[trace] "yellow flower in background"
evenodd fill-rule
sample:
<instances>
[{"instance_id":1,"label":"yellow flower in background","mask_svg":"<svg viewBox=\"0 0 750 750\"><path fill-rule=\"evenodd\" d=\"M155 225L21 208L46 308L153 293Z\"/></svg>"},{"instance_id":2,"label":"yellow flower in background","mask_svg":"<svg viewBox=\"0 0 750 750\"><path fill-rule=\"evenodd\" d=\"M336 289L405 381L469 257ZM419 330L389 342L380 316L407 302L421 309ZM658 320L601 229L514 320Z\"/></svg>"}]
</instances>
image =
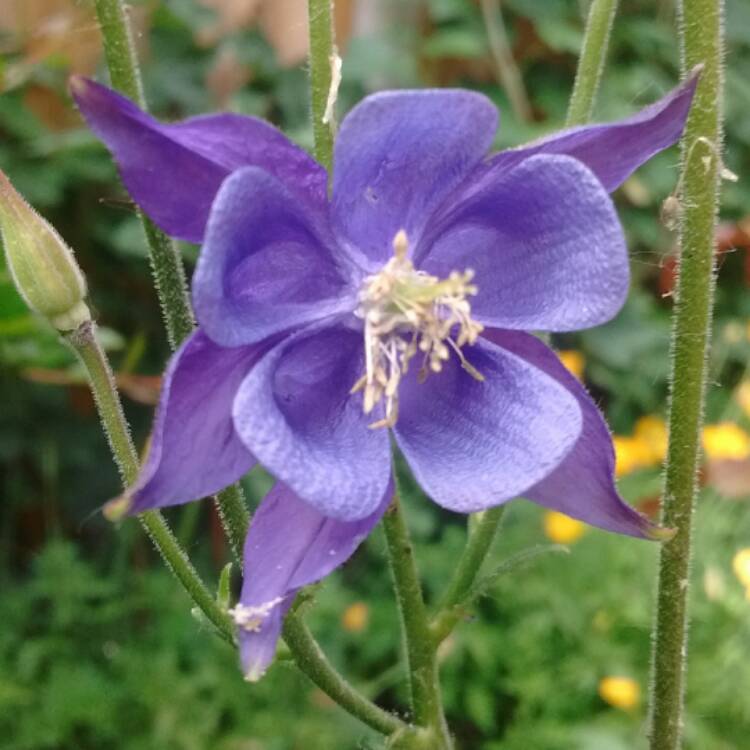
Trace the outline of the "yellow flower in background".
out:
<instances>
[{"instance_id":1,"label":"yellow flower in background","mask_svg":"<svg viewBox=\"0 0 750 750\"><path fill-rule=\"evenodd\" d=\"M745 548L738 551L735 555L732 563L733 571L740 582L746 587L750 587L750 548Z\"/></svg>"},{"instance_id":2,"label":"yellow flower in background","mask_svg":"<svg viewBox=\"0 0 750 750\"><path fill-rule=\"evenodd\" d=\"M616 461L615 473L617 477L624 476L637 468L636 464L633 438L627 436L613 435L613 443L615 451Z\"/></svg>"},{"instance_id":3,"label":"yellow flower in background","mask_svg":"<svg viewBox=\"0 0 750 750\"><path fill-rule=\"evenodd\" d=\"M586 524L570 517L562 513L554 511L547 511L544 516L544 532L548 539L559 544L572 544L582 537L586 530Z\"/></svg>"},{"instance_id":4,"label":"yellow flower in background","mask_svg":"<svg viewBox=\"0 0 750 750\"><path fill-rule=\"evenodd\" d=\"M744 380L738 387L735 392L735 398L746 416L750 417L750 380Z\"/></svg>"},{"instance_id":5,"label":"yellow flower in background","mask_svg":"<svg viewBox=\"0 0 750 750\"><path fill-rule=\"evenodd\" d=\"M731 321L725 325L722 332L723 337L726 342L734 345L741 343L743 339L745 331L740 323L736 321Z\"/></svg>"},{"instance_id":6,"label":"yellow flower in background","mask_svg":"<svg viewBox=\"0 0 750 750\"><path fill-rule=\"evenodd\" d=\"M725 459L734 460L740 460L750 457L750 435L737 424L730 422L723 422L712 425L706 425L703 430L703 447L707 458L717 460Z\"/></svg>"},{"instance_id":7,"label":"yellow flower in background","mask_svg":"<svg viewBox=\"0 0 750 750\"><path fill-rule=\"evenodd\" d=\"M598 692L600 696L605 702L614 707L625 710L629 710L635 708L640 702L641 693L639 684L631 678L622 676L608 676L600 679Z\"/></svg>"},{"instance_id":8,"label":"yellow flower in background","mask_svg":"<svg viewBox=\"0 0 750 750\"><path fill-rule=\"evenodd\" d=\"M616 457L616 476L620 477L646 466L650 465L650 451L647 445L643 441L632 436L614 435L613 440Z\"/></svg>"},{"instance_id":9,"label":"yellow flower in background","mask_svg":"<svg viewBox=\"0 0 750 750\"><path fill-rule=\"evenodd\" d=\"M585 367L585 357L580 351L574 350L563 350L558 352L559 358L567 369L577 378L582 380Z\"/></svg>"},{"instance_id":10,"label":"yellow flower in background","mask_svg":"<svg viewBox=\"0 0 750 750\"><path fill-rule=\"evenodd\" d=\"M667 426L663 418L653 415L646 415L636 420L634 431L634 438L639 442L644 454L648 454L648 459L651 465L662 463L666 457L668 441L668 435Z\"/></svg>"},{"instance_id":11,"label":"yellow flower in background","mask_svg":"<svg viewBox=\"0 0 750 750\"><path fill-rule=\"evenodd\" d=\"M342 626L346 631L356 633L361 632L366 628L369 621L369 606L363 602L355 602L345 609L342 615L341 622Z\"/></svg>"},{"instance_id":12,"label":"yellow flower in background","mask_svg":"<svg viewBox=\"0 0 750 750\"><path fill-rule=\"evenodd\" d=\"M639 469L657 466L663 462L666 456L668 440L668 435L666 423L661 417L654 415L645 415L636 421L632 435L615 435L613 439L616 456L616 476L620 477Z\"/></svg>"}]
</instances>

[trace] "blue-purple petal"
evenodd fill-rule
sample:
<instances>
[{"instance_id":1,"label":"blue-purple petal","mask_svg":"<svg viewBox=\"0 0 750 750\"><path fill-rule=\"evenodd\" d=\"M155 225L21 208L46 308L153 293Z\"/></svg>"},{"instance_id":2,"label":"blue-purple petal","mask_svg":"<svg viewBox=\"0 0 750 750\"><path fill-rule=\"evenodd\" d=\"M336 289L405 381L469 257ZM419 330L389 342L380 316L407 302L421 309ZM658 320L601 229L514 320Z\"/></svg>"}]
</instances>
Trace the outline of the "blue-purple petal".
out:
<instances>
[{"instance_id":1,"label":"blue-purple petal","mask_svg":"<svg viewBox=\"0 0 750 750\"><path fill-rule=\"evenodd\" d=\"M326 212L301 202L274 176L257 167L246 167L235 172L222 183L211 210L204 243L193 279L193 300L199 324L211 338L224 346L236 346L256 342L274 334L344 311L353 311L357 303L357 287L352 277L354 271L329 234Z\"/></svg>"},{"instance_id":2,"label":"blue-purple petal","mask_svg":"<svg viewBox=\"0 0 750 750\"><path fill-rule=\"evenodd\" d=\"M221 348L198 329L175 353L164 376L160 400L153 429L147 458L137 482L126 494L130 500L128 513L137 513L150 509L179 504L198 499L218 491L238 480L255 464L255 460L235 431L231 415L232 405L238 388L263 351L262 347Z\"/></svg>"},{"instance_id":3,"label":"blue-purple petal","mask_svg":"<svg viewBox=\"0 0 750 750\"><path fill-rule=\"evenodd\" d=\"M341 239L353 253L360 252L370 261L383 262L392 255L392 241L399 230L404 229L411 242L416 242L434 210L481 161L490 147L497 125L497 112L491 102L482 95L462 90L385 91L367 98L350 112L342 123L335 146L332 221Z\"/></svg>"},{"instance_id":4,"label":"blue-purple petal","mask_svg":"<svg viewBox=\"0 0 750 750\"><path fill-rule=\"evenodd\" d=\"M514 331L486 330L483 335L507 351L511 352L556 380L578 401L583 418L583 426L578 441L562 462L547 477L522 493L525 497L540 505L560 512L599 528L631 536L654 539L664 539L670 533L655 525L626 503L618 494L614 479L615 455L609 430L600 412L578 380L564 367L557 356L543 343L531 335Z\"/></svg>"},{"instance_id":5,"label":"blue-purple petal","mask_svg":"<svg viewBox=\"0 0 750 750\"><path fill-rule=\"evenodd\" d=\"M253 518L244 548L244 578L239 604L233 611L236 620L246 623L238 628L242 669L248 680L254 681L261 677L273 659L285 614L299 588L322 579L350 558L384 513L395 491L391 479L377 508L367 517L357 521L344 522L326 517L304 502L282 483L277 483L262 502Z\"/></svg>"},{"instance_id":6,"label":"blue-purple petal","mask_svg":"<svg viewBox=\"0 0 750 750\"><path fill-rule=\"evenodd\" d=\"M466 359L485 378L481 383L464 369L454 356L446 363L442 372L429 375L423 384L413 372L401 384L399 418L394 429L396 440L416 479L428 495L441 506L459 512L474 512L498 505L519 495L551 473L564 459L579 438L582 424L581 410L574 396L554 379L516 355L481 338L475 346L463 348Z\"/></svg>"},{"instance_id":7,"label":"blue-purple petal","mask_svg":"<svg viewBox=\"0 0 750 750\"><path fill-rule=\"evenodd\" d=\"M561 331L576 330L604 323L617 313L626 299L629 281L629 267L625 238L612 201L590 169L569 156L539 155L530 157L507 172L498 172L493 180L485 179L478 190L470 183L463 198L435 224L421 246L417 248L417 262L422 269L443 278L454 272L473 267L478 294L471 301L473 316L483 324L510 329Z\"/></svg>"},{"instance_id":8,"label":"blue-purple petal","mask_svg":"<svg viewBox=\"0 0 750 750\"><path fill-rule=\"evenodd\" d=\"M688 79L658 101L629 117L610 123L579 126L558 132L550 136L523 146L501 152L492 157L486 168L488 177L492 172L507 170L534 154L544 153L569 155L584 163L597 177L609 192L614 191L640 166L657 153L675 143L682 134L698 80L698 72L694 71Z\"/></svg>"},{"instance_id":9,"label":"blue-purple petal","mask_svg":"<svg viewBox=\"0 0 750 750\"><path fill-rule=\"evenodd\" d=\"M300 200L321 206L326 202L326 171L301 149L293 144L279 131L260 119L228 113L195 117L172 124L161 124L123 96L88 79L74 76L69 84L75 100L91 130L110 148L121 171L124 183L136 203L165 231L175 237L193 242L201 242L212 201L222 182L233 171L244 166L261 167L285 182Z\"/></svg>"},{"instance_id":10,"label":"blue-purple petal","mask_svg":"<svg viewBox=\"0 0 750 750\"><path fill-rule=\"evenodd\" d=\"M362 332L340 325L303 331L282 341L257 364L240 387L233 409L236 430L247 447L268 470L320 513L344 521L353 521L370 515L380 503L390 476L390 446L387 430L367 428L382 415L364 415L361 394L351 395L350 391L364 371Z\"/></svg>"}]
</instances>

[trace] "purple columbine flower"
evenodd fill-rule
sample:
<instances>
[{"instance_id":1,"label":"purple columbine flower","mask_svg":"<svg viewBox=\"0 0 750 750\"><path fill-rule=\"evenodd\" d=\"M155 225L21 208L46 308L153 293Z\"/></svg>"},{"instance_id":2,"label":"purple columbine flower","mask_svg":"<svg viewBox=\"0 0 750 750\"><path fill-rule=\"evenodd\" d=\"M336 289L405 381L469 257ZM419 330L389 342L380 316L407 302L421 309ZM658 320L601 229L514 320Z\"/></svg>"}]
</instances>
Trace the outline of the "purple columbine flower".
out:
<instances>
[{"instance_id":1,"label":"purple columbine flower","mask_svg":"<svg viewBox=\"0 0 750 750\"><path fill-rule=\"evenodd\" d=\"M585 390L542 342L525 331L570 331L605 323L622 307L629 281L626 243L609 194L652 155L678 140L696 87L694 78L631 118L610 124L578 127L521 148L488 155L497 125L496 109L483 95L461 90L393 91L368 97L344 118L335 147L332 198L327 198L325 170L274 128L255 118L220 113L163 126L115 92L82 78L73 79L72 93L92 129L111 148L132 197L168 234L203 245L193 281L193 301L200 326L174 356L166 373L149 455L138 481L126 494L130 513L196 500L236 481L259 460L278 480L253 518L245 548L245 578L239 605L234 608L245 675L256 680L272 660L284 615L298 589L323 577L349 557L385 511L393 492L391 434L425 492L443 508L467 514L522 496L598 527L638 537L659 537L661 531L621 500L613 482L614 453L607 425Z\"/></svg>"}]
</instances>

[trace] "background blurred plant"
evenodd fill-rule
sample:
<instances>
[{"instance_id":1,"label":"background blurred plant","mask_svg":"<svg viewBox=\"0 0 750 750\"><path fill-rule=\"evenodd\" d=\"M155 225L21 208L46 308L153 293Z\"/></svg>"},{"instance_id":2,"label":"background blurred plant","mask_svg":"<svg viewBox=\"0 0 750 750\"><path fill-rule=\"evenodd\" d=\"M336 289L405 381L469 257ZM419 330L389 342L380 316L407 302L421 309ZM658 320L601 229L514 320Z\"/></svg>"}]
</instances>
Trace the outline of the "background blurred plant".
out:
<instances>
[{"instance_id":1,"label":"background blurred plant","mask_svg":"<svg viewBox=\"0 0 750 750\"><path fill-rule=\"evenodd\" d=\"M240 687L233 655L188 623L184 598L156 565L148 545L130 524L115 532L94 510L118 491L117 477L100 434L82 373L48 327L29 313L0 266L0 588L0 733L13 749L138 747L246 749L367 747L372 738L292 670L279 665L252 691ZM584 535L520 502L510 509L492 562L497 564L523 548L551 540L571 545L570 556L541 556L522 577L500 577L473 621L446 640L441 652L448 716L464 748L620 749L643 746L643 707L619 710L601 681L625 676L645 691L655 550L592 530ZM167 350L137 220L103 148L83 129L64 88L70 72L93 73L101 63L98 32L90 4L63 0L0 0L0 167L75 249L86 274L139 444L143 443ZM705 487L698 511L687 747L702 750L741 748L750 729L749 607L743 550L750 544L747 365L750 354L750 188L743 178L750 166L750 9L743 0L727 0L727 165L742 178L725 188L714 348L707 408ZM341 112L371 90L386 86L462 85L481 89L499 105L503 118L497 146L514 145L562 125L581 39L583 2L572 0L507 0L502 5L505 28L531 114L516 115L503 89L483 3L467 0L339 3L339 34L346 46ZM304 2L136 2L134 12L149 100L155 113L170 119L222 107L271 119L304 145L310 147L304 55ZM656 221L659 203L675 188L678 160L674 150L653 159L616 196L632 248L633 289L625 310L607 327L557 338L556 345L579 354L566 362L602 402L617 436L622 491L648 513L656 511L664 435L660 411L665 401L674 237ZM394 670L396 625L380 538L376 535L352 563L318 591L310 619L328 652L387 706L406 688ZM622 2L595 118L613 119L664 93L676 79L673 3ZM414 498L415 488L406 494L428 592L437 592L462 548L460 520ZM170 513L180 537L204 568L216 569L229 558L213 510L198 503ZM267 479L255 472L245 483L251 497L260 497ZM189 263L196 248L182 247Z\"/></svg>"}]
</instances>

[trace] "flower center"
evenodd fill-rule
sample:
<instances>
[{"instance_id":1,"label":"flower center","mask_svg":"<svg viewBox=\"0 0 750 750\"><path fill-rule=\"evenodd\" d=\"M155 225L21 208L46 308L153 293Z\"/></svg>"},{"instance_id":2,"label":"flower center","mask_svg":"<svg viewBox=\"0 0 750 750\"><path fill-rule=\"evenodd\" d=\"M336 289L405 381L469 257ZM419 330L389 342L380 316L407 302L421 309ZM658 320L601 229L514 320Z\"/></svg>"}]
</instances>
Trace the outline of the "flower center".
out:
<instances>
[{"instance_id":1,"label":"flower center","mask_svg":"<svg viewBox=\"0 0 750 750\"><path fill-rule=\"evenodd\" d=\"M368 415L381 400L385 399L385 418L370 424L371 428L392 427L398 418L398 388L401 379L408 371L412 358L419 353L422 359L418 379L422 383L430 373L439 373L453 350L460 360L463 368L479 381L484 377L463 357L462 347L475 342L484 327L471 318L471 307L467 298L477 293L477 287L471 283L474 273L470 268L461 273L454 271L444 280L415 269L407 255L408 239L404 230L399 230L393 241L394 255L380 271L364 280L359 297L359 306L354 313L364 321L365 372L352 388L352 393L363 390L363 410Z\"/></svg>"}]
</instances>

